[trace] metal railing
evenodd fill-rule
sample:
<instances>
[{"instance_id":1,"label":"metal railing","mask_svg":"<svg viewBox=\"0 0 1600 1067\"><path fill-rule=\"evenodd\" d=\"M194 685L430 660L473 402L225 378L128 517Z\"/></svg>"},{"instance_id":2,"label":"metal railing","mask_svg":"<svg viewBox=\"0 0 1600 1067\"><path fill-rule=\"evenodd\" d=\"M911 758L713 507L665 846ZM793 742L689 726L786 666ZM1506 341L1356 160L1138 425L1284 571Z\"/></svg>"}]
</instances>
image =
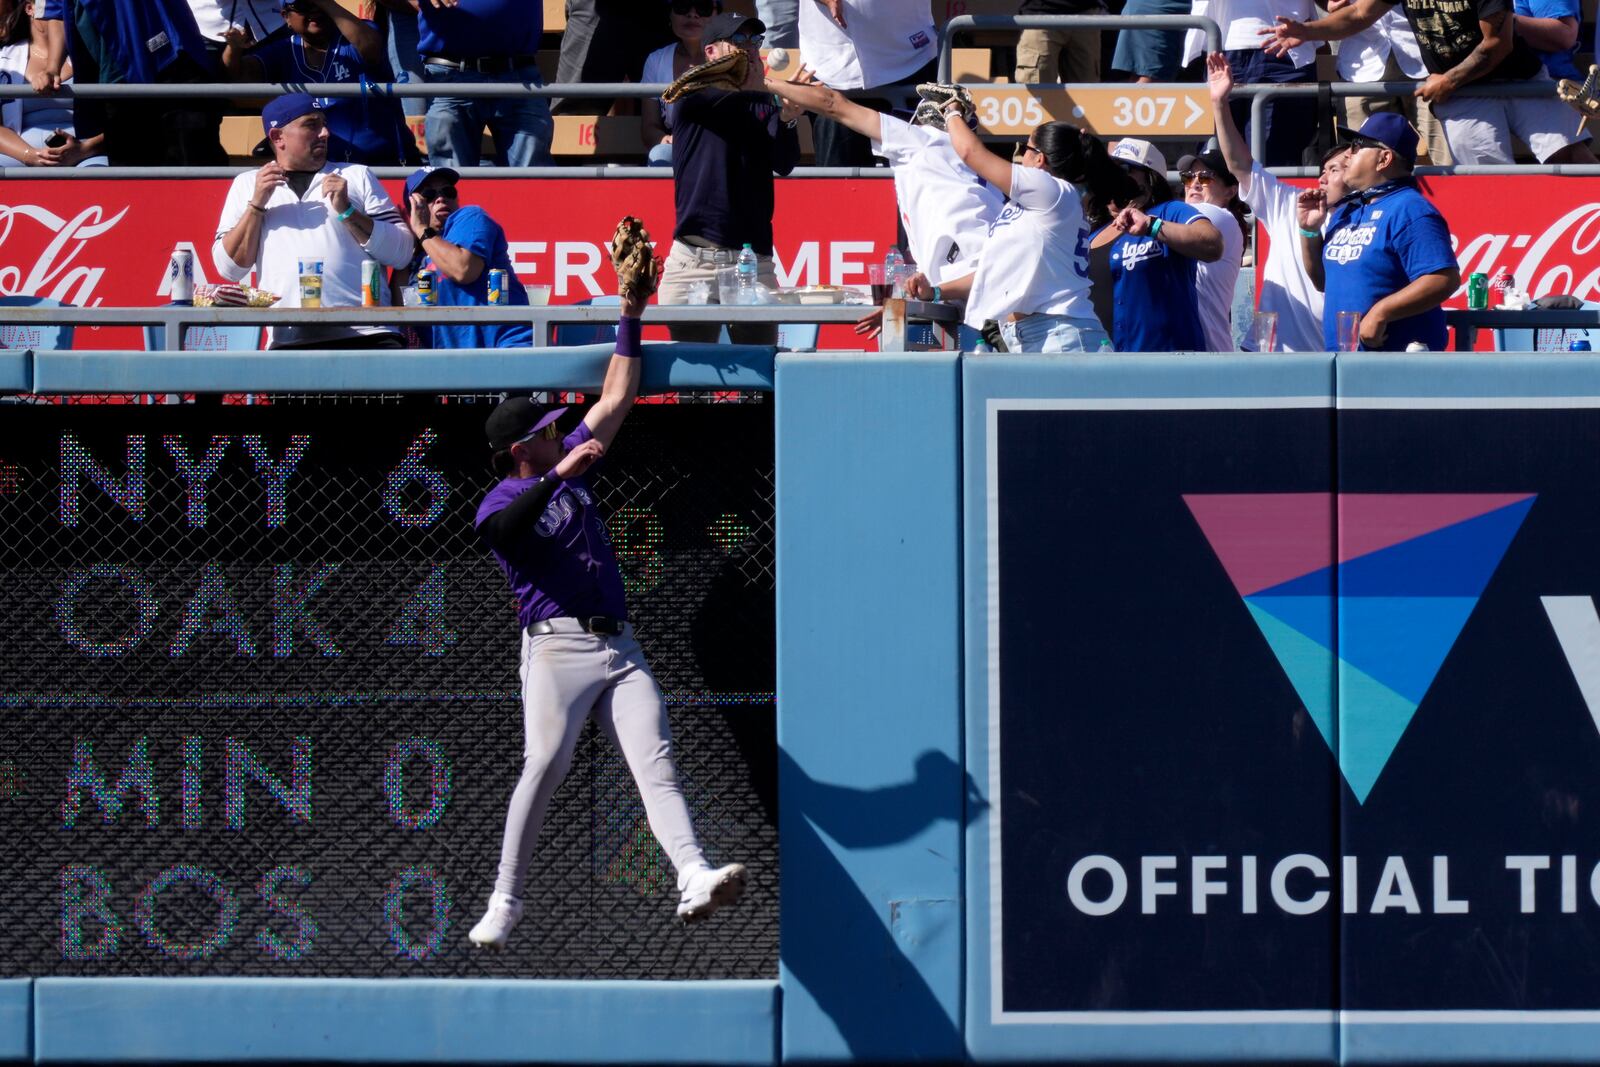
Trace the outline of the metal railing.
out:
<instances>
[{"instance_id":1,"label":"metal railing","mask_svg":"<svg viewBox=\"0 0 1600 1067\"><path fill-rule=\"evenodd\" d=\"M480 307L445 307L252 308L169 305L148 308L0 306L0 324L52 326L164 326L168 337L180 337L190 327L315 325L324 326L382 325L397 328L406 325L530 325L536 348L551 345L553 325L614 325L619 311L615 305L566 304ZM780 325L784 324L853 325L874 309L865 305L669 305L651 304L642 316L646 325ZM952 334L961 320L961 309L951 304L903 300L885 301L886 319L899 316L900 330L884 332L887 338L903 337L905 322L933 323Z\"/></svg>"}]
</instances>

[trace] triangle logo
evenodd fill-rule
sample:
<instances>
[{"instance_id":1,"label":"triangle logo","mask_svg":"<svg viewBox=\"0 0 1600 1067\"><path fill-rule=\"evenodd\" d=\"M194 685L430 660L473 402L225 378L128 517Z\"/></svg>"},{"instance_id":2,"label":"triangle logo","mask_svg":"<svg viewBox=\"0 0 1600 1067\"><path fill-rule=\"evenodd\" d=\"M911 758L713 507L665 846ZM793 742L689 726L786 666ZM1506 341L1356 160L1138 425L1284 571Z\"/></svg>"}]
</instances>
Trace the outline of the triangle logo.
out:
<instances>
[{"instance_id":1,"label":"triangle logo","mask_svg":"<svg viewBox=\"0 0 1600 1067\"><path fill-rule=\"evenodd\" d=\"M1340 767L1359 804L1365 802L1532 505L1535 494L1288 494L1190 494L1183 499Z\"/></svg>"}]
</instances>

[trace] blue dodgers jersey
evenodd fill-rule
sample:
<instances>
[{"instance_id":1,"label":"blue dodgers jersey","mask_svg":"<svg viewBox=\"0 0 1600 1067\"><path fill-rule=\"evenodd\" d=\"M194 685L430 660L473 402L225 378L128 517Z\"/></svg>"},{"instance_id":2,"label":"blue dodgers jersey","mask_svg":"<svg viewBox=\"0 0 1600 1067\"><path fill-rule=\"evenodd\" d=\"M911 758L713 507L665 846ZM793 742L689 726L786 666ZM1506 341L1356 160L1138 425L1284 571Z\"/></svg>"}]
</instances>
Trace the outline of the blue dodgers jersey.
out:
<instances>
[{"instance_id":1,"label":"blue dodgers jersey","mask_svg":"<svg viewBox=\"0 0 1600 1067\"><path fill-rule=\"evenodd\" d=\"M441 232L443 238L477 255L486 266L474 283L463 285L454 282L437 270L436 286L437 304L445 306L487 306L488 272L497 268L506 271L506 305L528 305L526 289L511 269L507 240L503 230L481 207L471 206L456 210L447 217ZM433 325L432 330L432 348L468 348L531 347L533 342L531 327L525 323L498 325ZM436 270L430 257L425 257L424 266Z\"/></svg>"},{"instance_id":2,"label":"blue dodgers jersey","mask_svg":"<svg viewBox=\"0 0 1600 1067\"><path fill-rule=\"evenodd\" d=\"M1335 350L1337 313L1350 310L1365 315L1374 304L1427 274L1457 266L1444 218L1411 181L1388 187L1380 196L1352 196L1336 205L1324 245L1325 293L1323 329L1324 343L1330 351ZM1389 323L1384 350L1403 351L1411 342L1420 341L1436 352L1447 349L1448 341L1443 308L1437 307L1418 315Z\"/></svg>"},{"instance_id":3,"label":"blue dodgers jersey","mask_svg":"<svg viewBox=\"0 0 1600 1067\"><path fill-rule=\"evenodd\" d=\"M1199 310L1196 261L1178 253L1153 236L1122 236L1112 243L1110 261L1114 284L1113 344L1121 352L1202 351L1206 346ZM1187 223L1202 218L1200 213L1182 201L1168 201L1145 209L1148 215L1166 222Z\"/></svg>"},{"instance_id":4,"label":"blue dodgers jersey","mask_svg":"<svg viewBox=\"0 0 1600 1067\"><path fill-rule=\"evenodd\" d=\"M537 0L461 0L457 5L443 7L424 2L418 7L419 37L418 54L460 59L509 56L532 56L538 51L543 31L543 5Z\"/></svg>"},{"instance_id":5,"label":"blue dodgers jersey","mask_svg":"<svg viewBox=\"0 0 1600 1067\"><path fill-rule=\"evenodd\" d=\"M405 157L403 138L410 136L399 102L365 93L358 97L321 98L317 102L326 115L329 134L328 158L330 162L356 162L371 166L403 164ZM367 70L353 42L339 36L326 51L320 70L306 63L304 41L298 34L268 40L249 54L262 64L266 81L299 82L360 83L364 75L371 81L388 81L387 70Z\"/></svg>"}]
</instances>

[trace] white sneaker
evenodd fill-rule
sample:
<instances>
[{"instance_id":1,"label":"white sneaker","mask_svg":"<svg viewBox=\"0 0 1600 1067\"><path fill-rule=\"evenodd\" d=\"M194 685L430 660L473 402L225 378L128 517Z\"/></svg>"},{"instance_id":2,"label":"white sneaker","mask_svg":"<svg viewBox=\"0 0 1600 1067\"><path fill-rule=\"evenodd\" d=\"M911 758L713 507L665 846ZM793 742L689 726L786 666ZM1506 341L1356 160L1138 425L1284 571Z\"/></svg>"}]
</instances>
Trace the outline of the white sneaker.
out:
<instances>
[{"instance_id":1,"label":"white sneaker","mask_svg":"<svg viewBox=\"0 0 1600 1067\"><path fill-rule=\"evenodd\" d=\"M513 930L522 918L523 906L521 899L495 891L491 896L487 911L469 933L469 939L476 947L503 948Z\"/></svg>"},{"instance_id":2,"label":"white sneaker","mask_svg":"<svg viewBox=\"0 0 1600 1067\"><path fill-rule=\"evenodd\" d=\"M736 902L745 890L747 872L744 865L735 863L715 869L704 869L691 874L682 892L676 915L687 924L705 919L718 909Z\"/></svg>"}]
</instances>

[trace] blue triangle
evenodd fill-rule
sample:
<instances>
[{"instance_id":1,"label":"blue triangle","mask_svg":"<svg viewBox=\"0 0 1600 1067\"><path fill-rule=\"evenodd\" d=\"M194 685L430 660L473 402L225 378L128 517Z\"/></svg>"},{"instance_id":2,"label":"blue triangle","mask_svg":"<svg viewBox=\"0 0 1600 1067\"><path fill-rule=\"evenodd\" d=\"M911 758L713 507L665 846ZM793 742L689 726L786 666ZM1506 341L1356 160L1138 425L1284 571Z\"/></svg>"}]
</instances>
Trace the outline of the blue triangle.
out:
<instances>
[{"instance_id":1,"label":"blue triangle","mask_svg":"<svg viewBox=\"0 0 1600 1067\"><path fill-rule=\"evenodd\" d=\"M1339 597L1339 657L1413 703L1420 704L1479 598L1464 597Z\"/></svg>"},{"instance_id":2,"label":"blue triangle","mask_svg":"<svg viewBox=\"0 0 1600 1067\"><path fill-rule=\"evenodd\" d=\"M1335 748L1335 737L1333 668L1335 656L1327 649L1247 600L1246 605L1309 715L1332 752Z\"/></svg>"},{"instance_id":3,"label":"blue triangle","mask_svg":"<svg viewBox=\"0 0 1600 1067\"><path fill-rule=\"evenodd\" d=\"M1335 626L1336 622L1335 599L1331 596L1263 596L1258 594L1244 599L1247 604L1266 612L1320 645L1330 654L1334 652Z\"/></svg>"},{"instance_id":4,"label":"blue triangle","mask_svg":"<svg viewBox=\"0 0 1600 1067\"><path fill-rule=\"evenodd\" d=\"M1358 802L1364 804L1391 754L1415 712L1417 705L1341 659L1339 663L1339 737L1338 760L1343 774Z\"/></svg>"},{"instance_id":5,"label":"blue triangle","mask_svg":"<svg viewBox=\"0 0 1600 1067\"><path fill-rule=\"evenodd\" d=\"M1340 597L1475 597L1480 596L1533 503L1532 497L1485 514L1340 564L1337 589Z\"/></svg>"},{"instance_id":6,"label":"blue triangle","mask_svg":"<svg viewBox=\"0 0 1600 1067\"><path fill-rule=\"evenodd\" d=\"M1331 597L1335 591L1334 586L1333 567L1329 566L1315 570L1275 586L1250 594L1255 597L1278 597L1283 596L1306 597L1316 596Z\"/></svg>"}]
</instances>

